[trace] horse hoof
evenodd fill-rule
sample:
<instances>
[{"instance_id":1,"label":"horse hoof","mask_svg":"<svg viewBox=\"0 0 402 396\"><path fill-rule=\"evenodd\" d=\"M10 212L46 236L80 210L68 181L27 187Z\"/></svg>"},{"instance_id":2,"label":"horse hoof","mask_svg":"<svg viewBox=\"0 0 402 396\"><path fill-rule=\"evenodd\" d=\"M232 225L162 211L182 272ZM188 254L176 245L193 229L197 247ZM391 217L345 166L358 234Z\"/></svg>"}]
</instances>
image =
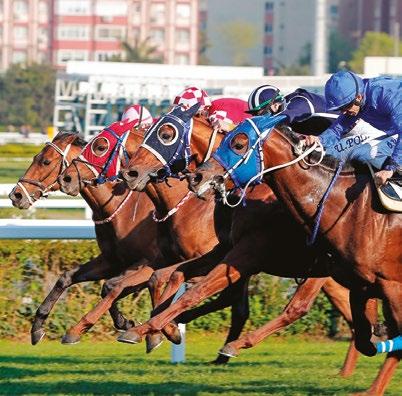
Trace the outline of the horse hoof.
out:
<instances>
[{"instance_id":1,"label":"horse hoof","mask_svg":"<svg viewBox=\"0 0 402 396\"><path fill-rule=\"evenodd\" d=\"M67 333L62 337L61 343L67 345L72 345L76 344L80 342L80 336Z\"/></svg>"},{"instance_id":2,"label":"horse hoof","mask_svg":"<svg viewBox=\"0 0 402 396\"><path fill-rule=\"evenodd\" d=\"M120 342L132 344L136 344L141 342L142 341L142 337L135 331L132 330L134 329L131 329L120 335L117 339L118 342Z\"/></svg>"},{"instance_id":3,"label":"horse hoof","mask_svg":"<svg viewBox=\"0 0 402 396\"><path fill-rule=\"evenodd\" d=\"M38 344L43 338L45 336L45 332L44 329L39 329L31 333L31 344L34 345Z\"/></svg>"},{"instance_id":4,"label":"horse hoof","mask_svg":"<svg viewBox=\"0 0 402 396\"><path fill-rule=\"evenodd\" d=\"M229 358L237 357L239 353L236 349L228 344L218 351L219 354L225 356Z\"/></svg>"},{"instance_id":5,"label":"horse hoof","mask_svg":"<svg viewBox=\"0 0 402 396\"><path fill-rule=\"evenodd\" d=\"M165 336L166 336L168 340L177 345L181 344L182 340L181 333L178 327L175 323L171 322L163 328L163 332Z\"/></svg>"},{"instance_id":6,"label":"horse hoof","mask_svg":"<svg viewBox=\"0 0 402 396\"><path fill-rule=\"evenodd\" d=\"M164 339L163 335L159 332L152 334L148 334L146 337L146 353L149 353L158 348L163 343Z\"/></svg>"},{"instance_id":7,"label":"horse hoof","mask_svg":"<svg viewBox=\"0 0 402 396\"><path fill-rule=\"evenodd\" d=\"M210 362L210 364L215 365L224 365L228 363L229 359L229 357L222 354L219 354L216 359Z\"/></svg>"}]
</instances>

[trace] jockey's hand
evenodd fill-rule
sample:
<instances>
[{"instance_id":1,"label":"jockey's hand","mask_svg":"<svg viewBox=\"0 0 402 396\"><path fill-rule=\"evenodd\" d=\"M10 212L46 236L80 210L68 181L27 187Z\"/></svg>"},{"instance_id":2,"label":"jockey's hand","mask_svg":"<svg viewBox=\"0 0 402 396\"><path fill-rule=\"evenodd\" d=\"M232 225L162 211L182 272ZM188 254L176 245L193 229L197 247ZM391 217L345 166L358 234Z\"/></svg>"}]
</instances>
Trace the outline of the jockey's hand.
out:
<instances>
[{"instance_id":1,"label":"jockey's hand","mask_svg":"<svg viewBox=\"0 0 402 396\"><path fill-rule=\"evenodd\" d=\"M385 184L386 183L388 179L392 177L394 172L391 170L381 170L375 174L375 182L378 187Z\"/></svg>"},{"instance_id":2,"label":"jockey's hand","mask_svg":"<svg viewBox=\"0 0 402 396\"><path fill-rule=\"evenodd\" d=\"M319 137L318 136L310 135L305 135L305 141L307 146L310 146L314 144L315 143L319 143L320 141Z\"/></svg>"}]
</instances>

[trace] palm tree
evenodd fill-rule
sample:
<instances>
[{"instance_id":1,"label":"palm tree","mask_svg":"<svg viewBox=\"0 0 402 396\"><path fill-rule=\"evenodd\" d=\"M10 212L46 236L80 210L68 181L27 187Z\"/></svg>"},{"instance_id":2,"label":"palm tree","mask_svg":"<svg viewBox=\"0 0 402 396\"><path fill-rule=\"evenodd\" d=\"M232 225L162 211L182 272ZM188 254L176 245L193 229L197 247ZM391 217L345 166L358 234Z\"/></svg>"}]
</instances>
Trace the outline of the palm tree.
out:
<instances>
[{"instance_id":1,"label":"palm tree","mask_svg":"<svg viewBox=\"0 0 402 396\"><path fill-rule=\"evenodd\" d=\"M150 36L141 41L139 38L136 38L132 46L128 41L122 41L121 46L124 52L123 58L121 55L116 55L107 59L110 61L121 61L139 63L162 63L163 59L156 54L158 47L150 43Z\"/></svg>"}]
</instances>

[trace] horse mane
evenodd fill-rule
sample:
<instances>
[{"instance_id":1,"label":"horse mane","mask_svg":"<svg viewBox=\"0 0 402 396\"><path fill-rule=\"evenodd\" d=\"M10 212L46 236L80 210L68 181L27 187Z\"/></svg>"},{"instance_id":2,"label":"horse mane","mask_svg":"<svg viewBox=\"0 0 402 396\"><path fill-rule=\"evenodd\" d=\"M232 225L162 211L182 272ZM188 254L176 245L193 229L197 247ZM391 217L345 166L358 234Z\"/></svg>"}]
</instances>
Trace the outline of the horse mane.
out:
<instances>
[{"instance_id":1,"label":"horse mane","mask_svg":"<svg viewBox=\"0 0 402 396\"><path fill-rule=\"evenodd\" d=\"M79 134L72 132L61 131L54 137L54 141L62 140L71 136L75 137L71 143L74 147L75 146L83 148L86 146L87 142L84 137L80 134Z\"/></svg>"},{"instance_id":2,"label":"horse mane","mask_svg":"<svg viewBox=\"0 0 402 396\"><path fill-rule=\"evenodd\" d=\"M363 164L358 162L354 160L344 162L342 168L341 175L348 175L357 173L368 173L367 167ZM301 135L295 132L287 125L281 124L276 127L277 131L278 131L283 135L285 135L286 139L291 143L293 147L297 145L301 140ZM334 173L337 169L341 162L340 160L330 155L325 155L321 162L318 166L323 168L329 171ZM315 151L309 155L309 161L313 163L320 161L321 154Z\"/></svg>"}]
</instances>

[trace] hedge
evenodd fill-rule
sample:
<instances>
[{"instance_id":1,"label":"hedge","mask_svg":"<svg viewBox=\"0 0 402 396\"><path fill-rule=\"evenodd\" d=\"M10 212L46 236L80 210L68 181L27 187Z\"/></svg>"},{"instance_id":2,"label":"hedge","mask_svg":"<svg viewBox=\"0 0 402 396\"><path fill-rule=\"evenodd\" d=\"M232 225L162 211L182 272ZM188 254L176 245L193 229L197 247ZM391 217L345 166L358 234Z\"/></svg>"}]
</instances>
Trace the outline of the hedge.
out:
<instances>
[{"instance_id":1,"label":"hedge","mask_svg":"<svg viewBox=\"0 0 402 396\"><path fill-rule=\"evenodd\" d=\"M59 276L65 271L98 255L99 251L95 241L12 241L2 240L0 244L0 337L5 338L26 338L29 334L31 322L36 310ZM281 279L260 273L251 280L249 289L250 295L250 318L246 326L248 330L261 325L274 318L281 312L295 288L294 281ZM46 325L47 336L51 338L61 337L67 328L76 323L83 314L92 308L99 298L100 282L88 282L72 286L60 299L54 308ZM282 333L293 334L334 335L334 317L336 325L338 319L326 297L321 293L309 314L288 328ZM230 323L230 308L200 318L189 324L188 330L213 331L225 331ZM132 296L120 301L120 308L127 317L143 321L149 317L150 303L148 292L143 292L134 305ZM91 330L92 335L104 338L114 336L115 332L110 318L107 313Z\"/></svg>"}]
</instances>

